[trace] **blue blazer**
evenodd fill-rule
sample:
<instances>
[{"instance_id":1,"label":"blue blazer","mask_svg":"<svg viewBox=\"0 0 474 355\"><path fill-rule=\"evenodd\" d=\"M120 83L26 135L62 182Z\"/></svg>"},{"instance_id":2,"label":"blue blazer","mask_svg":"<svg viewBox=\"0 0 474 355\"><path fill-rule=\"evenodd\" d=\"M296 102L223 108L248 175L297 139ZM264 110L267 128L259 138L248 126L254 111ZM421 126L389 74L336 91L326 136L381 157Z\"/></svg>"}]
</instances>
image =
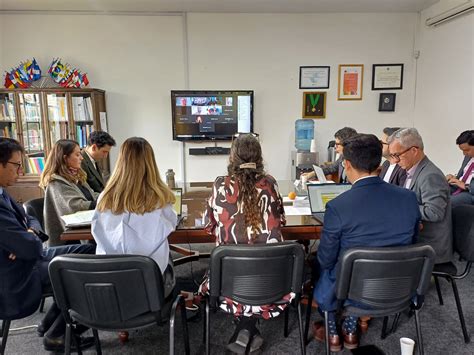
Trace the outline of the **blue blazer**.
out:
<instances>
[{"instance_id":1,"label":"blue blazer","mask_svg":"<svg viewBox=\"0 0 474 355\"><path fill-rule=\"evenodd\" d=\"M321 270L320 278L315 287L314 297L322 311L332 311L337 309L337 301L335 295L335 288L337 267L340 256L348 249L356 247L378 247L408 245L414 243L417 235L421 217L415 193L397 186L386 183L377 176L374 176L357 181L352 188L331 201L326 206L323 230L317 255Z\"/></svg>"},{"instance_id":2,"label":"blue blazer","mask_svg":"<svg viewBox=\"0 0 474 355\"><path fill-rule=\"evenodd\" d=\"M33 313L37 309L41 299L42 291L40 272L36 266L37 262L43 258L43 249L41 240L34 234L26 230L32 228L41 231L41 227L38 221L32 217L26 215L24 209L5 193L12 206L13 210L8 206L2 197L0 197L0 319L16 319L25 317ZM16 255L16 259L11 261L8 257L12 253Z\"/></svg>"}]
</instances>

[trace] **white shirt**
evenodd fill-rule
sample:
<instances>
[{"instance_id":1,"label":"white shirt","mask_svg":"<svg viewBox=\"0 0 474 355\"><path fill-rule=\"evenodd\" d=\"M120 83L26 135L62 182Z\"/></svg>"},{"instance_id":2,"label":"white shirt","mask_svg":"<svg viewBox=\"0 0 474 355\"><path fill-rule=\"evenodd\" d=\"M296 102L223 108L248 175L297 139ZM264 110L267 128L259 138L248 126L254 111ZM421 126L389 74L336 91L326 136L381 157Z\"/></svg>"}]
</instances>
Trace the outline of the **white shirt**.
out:
<instances>
[{"instance_id":1,"label":"white shirt","mask_svg":"<svg viewBox=\"0 0 474 355\"><path fill-rule=\"evenodd\" d=\"M394 164L390 164L383 179L385 182L389 183L390 181L391 176L397 164L395 162Z\"/></svg>"},{"instance_id":2,"label":"white shirt","mask_svg":"<svg viewBox=\"0 0 474 355\"><path fill-rule=\"evenodd\" d=\"M164 207L142 215L131 213L125 213L117 215L112 214L110 210L103 212L95 211L92 222L92 234L97 244L96 254L132 254L148 256L155 260L163 274L166 269L169 261L169 246L167 238L170 233L175 230L177 223L177 217L171 205L167 205Z\"/></svg>"}]
</instances>

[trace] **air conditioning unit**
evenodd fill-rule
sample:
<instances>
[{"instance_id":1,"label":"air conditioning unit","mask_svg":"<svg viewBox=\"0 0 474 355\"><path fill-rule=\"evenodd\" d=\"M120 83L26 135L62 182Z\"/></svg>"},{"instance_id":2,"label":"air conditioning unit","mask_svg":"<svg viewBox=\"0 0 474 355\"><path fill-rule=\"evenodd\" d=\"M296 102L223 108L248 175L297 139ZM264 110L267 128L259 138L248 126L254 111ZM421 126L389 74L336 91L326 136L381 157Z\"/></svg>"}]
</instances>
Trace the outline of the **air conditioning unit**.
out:
<instances>
[{"instance_id":1,"label":"air conditioning unit","mask_svg":"<svg viewBox=\"0 0 474 355\"><path fill-rule=\"evenodd\" d=\"M449 21L455 18L468 13L474 10L474 5L472 1L473 0L469 0L457 6L447 10L435 16L431 17L426 20L425 24L430 27L436 26L447 21Z\"/></svg>"}]
</instances>

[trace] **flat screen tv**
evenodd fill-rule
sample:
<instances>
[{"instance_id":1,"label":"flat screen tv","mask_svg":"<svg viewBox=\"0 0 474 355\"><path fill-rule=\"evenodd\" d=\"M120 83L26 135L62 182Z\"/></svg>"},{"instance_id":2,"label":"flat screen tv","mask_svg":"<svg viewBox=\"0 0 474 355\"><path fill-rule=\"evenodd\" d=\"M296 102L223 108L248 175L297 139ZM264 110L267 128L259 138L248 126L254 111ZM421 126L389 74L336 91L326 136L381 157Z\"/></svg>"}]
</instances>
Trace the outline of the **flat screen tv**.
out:
<instances>
[{"instance_id":1,"label":"flat screen tv","mask_svg":"<svg viewBox=\"0 0 474 355\"><path fill-rule=\"evenodd\" d=\"M172 116L173 140L184 141L191 141L200 140L204 141L221 140L219 141L231 140L234 133L246 133L253 132L253 91L238 90L236 91L180 91L172 90L171 94Z\"/></svg>"}]
</instances>

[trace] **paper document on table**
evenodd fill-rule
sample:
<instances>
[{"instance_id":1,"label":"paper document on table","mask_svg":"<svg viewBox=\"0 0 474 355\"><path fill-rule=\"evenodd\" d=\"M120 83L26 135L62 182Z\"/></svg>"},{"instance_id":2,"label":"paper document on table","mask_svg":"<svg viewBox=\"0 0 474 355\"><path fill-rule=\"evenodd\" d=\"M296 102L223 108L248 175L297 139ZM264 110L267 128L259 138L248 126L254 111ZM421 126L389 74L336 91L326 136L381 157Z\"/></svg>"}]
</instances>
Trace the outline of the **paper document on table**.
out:
<instances>
[{"instance_id":1,"label":"paper document on table","mask_svg":"<svg viewBox=\"0 0 474 355\"><path fill-rule=\"evenodd\" d=\"M86 211L80 211L76 213L68 215L61 216L61 218L64 222L67 228L68 227L72 227L87 226L91 225L92 219L95 211L93 210L88 210Z\"/></svg>"},{"instance_id":2,"label":"paper document on table","mask_svg":"<svg viewBox=\"0 0 474 355\"><path fill-rule=\"evenodd\" d=\"M288 216L301 215L299 216L306 215L311 215L311 209L308 207L300 207L288 206L284 206L285 215Z\"/></svg>"}]
</instances>

